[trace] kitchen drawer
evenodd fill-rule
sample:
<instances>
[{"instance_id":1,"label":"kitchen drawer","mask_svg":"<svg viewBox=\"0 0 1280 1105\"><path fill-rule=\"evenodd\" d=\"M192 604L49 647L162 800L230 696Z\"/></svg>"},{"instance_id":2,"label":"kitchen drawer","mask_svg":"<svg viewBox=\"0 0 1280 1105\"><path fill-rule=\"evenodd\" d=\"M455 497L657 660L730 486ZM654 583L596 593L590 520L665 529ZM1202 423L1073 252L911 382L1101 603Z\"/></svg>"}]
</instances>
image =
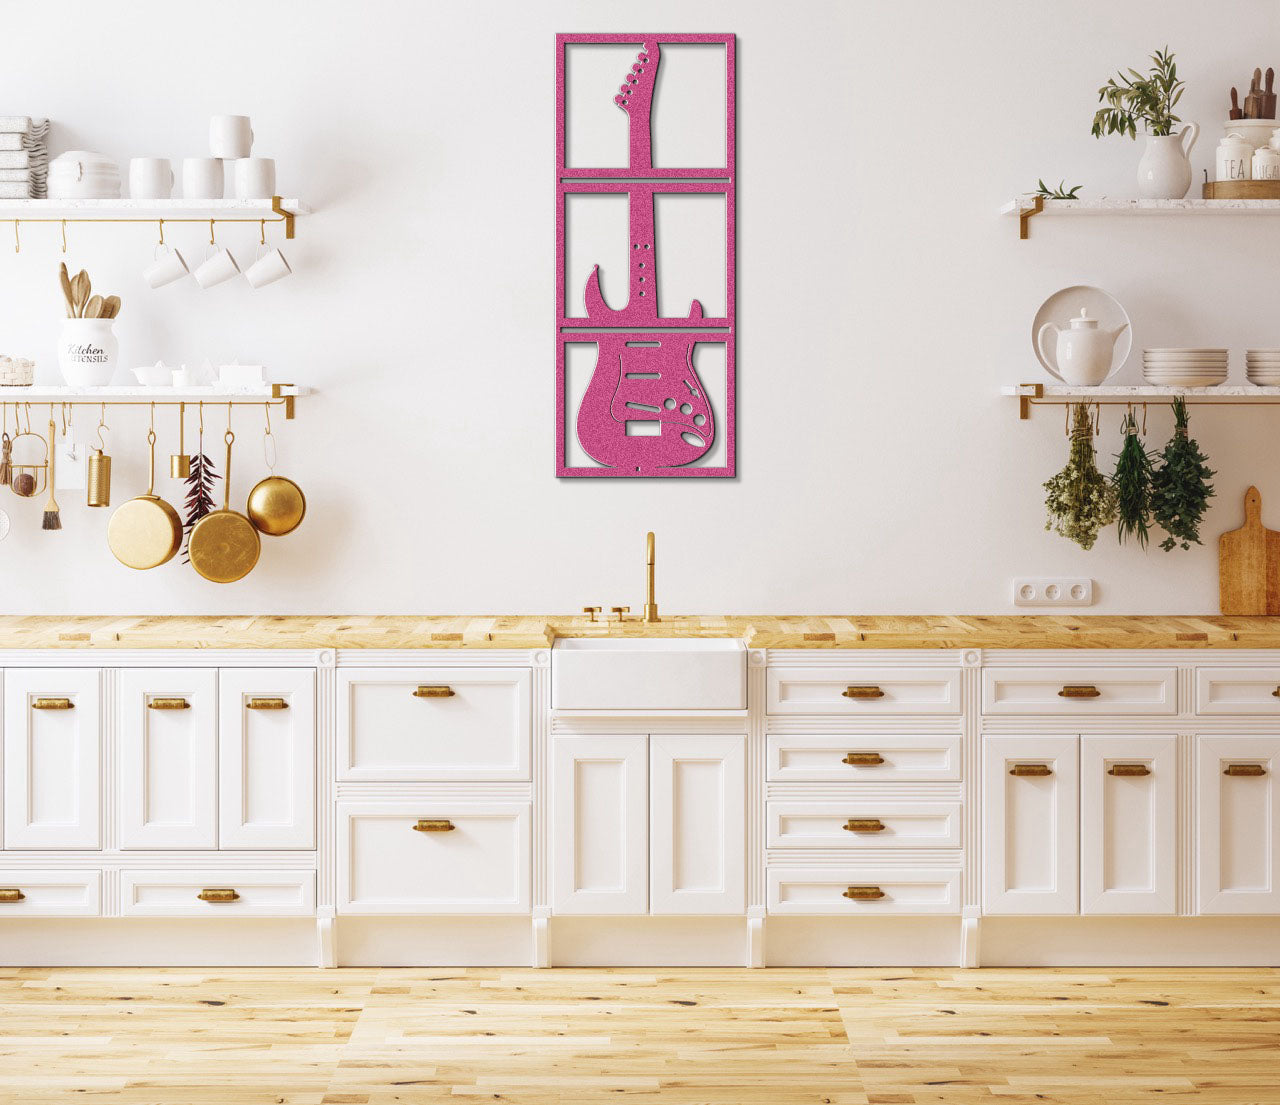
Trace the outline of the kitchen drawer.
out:
<instances>
[{"instance_id":1,"label":"kitchen drawer","mask_svg":"<svg viewBox=\"0 0 1280 1105\"><path fill-rule=\"evenodd\" d=\"M339 890L338 909L345 913L384 914L457 914L528 913L531 907L531 865L530 806L529 802L483 803L425 800L409 802L339 803Z\"/></svg>"},{"instance_id":2,"label":"kitchen drawer","mask_svg":"<svg viewBox=\"0 0 1280 1105\"><path fill-rule=\"evenodd\" d=\"M1088 667L1084 668L992 668L983 671L983 713L990 715L1051 715L1076 716L1103 715L1171 715L1177 713L1176 669L1169 667L1147 668Z\"/></svg>"},{"instance_id":3,"label":"kitchen drawer","mask_svg":"<svg viewBox=\"0 0 1280 1105\"><path fill-rule=\"evenodd\" d=\"M770 914L831 914L858 915L931 914L958 914L961 908L960 889L961 870L957 867L886 867L853 864L837 866L809 867L769 867L767 874L767 903ZM866 893L867 897L847 896L857 892Z\"/></svg>"},{"instance_id":4,"label":"kitchen drawer","mask_svg":"<svg viewBox=\"0 0 1280 1105\"><path fill-rule=\"evenodd\" d=\"M0 871L0 920L11 917L93 917L101 914L101 876L99 871L77 870L35 870L9 869Z\"/></svg>"},{"instance_id":5,"label":"kitchen drawer","mask_svg":"<svg viewBox=\"0 0 1280 1105\"><path fill-rule=\"evenodd\" d=\"M282 871L206 869L202 872L170 871L121 871L121 914L126 917L270 917L314 916L316 904L316 884L314 871Z\"/></svg>"},{"instance_id":6,"label":"kitchen drawer","mask_svg":"<svg viewBox=\"0 0 1280 1105\"><path fill-rule=\"evenodd\" d=\"M853 667L845 668L769 668L767 675L767 712L771 715L825 715L869 717L906 714L929 715L957 715L961 712L959 669L918 667L908 668Z\"/></svg>"},{"instance_id":7,"label":"kitchen drawer","mask_svg":"<svg viewBox=\"0 0 1280 1105\"><path fill-rule=\"evenodd\" d=\"M1196 672L1195 710L1199 715L1280 715L1280 668L1199 668Z\"/></svg>"},{"instance_id":8,"label":"kitchen drawer","mask_svg":"<svg viewBox=\"0 0 1280 1105\"><path fill-rule=\"evenodd\" d=\"M531 672L527 669L466 669L428 668L404 670L339 670L339 777L345 780L529 780L530 774L531 724Z\"/></svg>"},{"instance_id":9,"label":"kitchen drawer","mask_svg":"<svg viewBox=\"0 0 1280 1105\"><path fill-rule=\"evenodd\" d=\"M889 801L872 798L852 798L838 802L790 801L770 801L767 805L767 846L771 848L829 848L854 850L888 848L958 848L960 844L960 805L957 801L932 803Z\"/></svg>"},{"instance_id":10,"label":"kitchen drawer","mask_svg":"<svg viewBox=\"0 0 1280 1105\"><path fill-rule=\"evenodd\" d=\"M924 781L958 781L961 777L961 739L959 735L914 736L894 735L810 735L772 734L767 737L767 779L772 782L807 781L859 781L882 782Z\"/></svg>"}]
</instances>

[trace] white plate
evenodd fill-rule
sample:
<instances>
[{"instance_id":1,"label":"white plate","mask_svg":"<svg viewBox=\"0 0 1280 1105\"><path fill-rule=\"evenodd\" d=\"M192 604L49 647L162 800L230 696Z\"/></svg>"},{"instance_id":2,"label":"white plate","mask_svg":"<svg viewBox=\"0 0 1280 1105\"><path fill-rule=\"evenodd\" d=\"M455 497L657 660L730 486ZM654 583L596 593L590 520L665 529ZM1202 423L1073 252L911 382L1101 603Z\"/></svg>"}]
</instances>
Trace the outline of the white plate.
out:
<instances>
[{"instance_id":1,"label":"white plate","mask_svg":"<svg viewBox=\"0 0 1280 1105\"><path fill-rule=\"evenodd\" d=\"M1221 347L1151 347L1144 350L1144 354L1163 354L1184 355L1188 354L1215 355L1225 355L1229 354L1229 349Z\"/></svg>"},{"instance_id":2,"label":"white plate","mask_svg":"<svg viewBox=\"0 0 1280 1105\"><path fill-rule=\"evenodd\" d=\"M1203 376L1194 376L1176 380L1171 380L1159 378L1148 378L1148 383L1158 386L1187 387L1215 386L1225 382L1225 375L1208 374Z\"/></svg>"},{"instance_id":3,"label":"white plate","mask_svg":"<svg viewBox=\"0 0 1280 1105\"><path fill-rule=\"evenodd\" d=\"M1099 330L1113 330L1125 324L1125 329L1115 342L1112 363L1107 379L1115 375L1126 361L1132 348L1132 328L1128 314L1118 300L1102 289L1086 285L1076 285L1061 289L1050 296L1043 302L1033 318L1031 330L1031 341L1037 360L1057 380L1064 380L1046 361L1039 351L1037 336L1045 323L1052 322L1061 328L1068 328L1071 317L1078 317L1082 308L1087 309L1089 317L1098 319Z\"/></svg>"}]
</instances>

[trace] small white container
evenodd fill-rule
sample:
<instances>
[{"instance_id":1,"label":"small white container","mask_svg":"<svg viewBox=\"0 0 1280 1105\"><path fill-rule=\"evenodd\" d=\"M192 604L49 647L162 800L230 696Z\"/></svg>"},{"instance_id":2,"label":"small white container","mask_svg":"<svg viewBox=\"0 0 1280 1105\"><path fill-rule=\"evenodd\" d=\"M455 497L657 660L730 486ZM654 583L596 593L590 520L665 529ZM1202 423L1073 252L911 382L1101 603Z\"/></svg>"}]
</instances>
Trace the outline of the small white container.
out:
<instances>
[{"instance_id":1,"label":"small white container","mask_svg":"<svg viewBox=\"0 0 1280 1105\"><path fill-rule=\"evenodd\" d=\"M63 320L57 347L59 365L65 381L69 387L97 387L109 385L114 375L118 353L118 341L112 330L113 319L72 318Z\"/></svg>"},{"instance_id":2,"label":"small white container","mask_svg":"<svg viewBox=\"0 0 1280 1105\"><path fill-rule=\"evenodd\" d=\"M1215 165L1215 181L1239 181L1251 179L1251 161L1255 148L1251 142L1238 133L1232 132L1222 138L1216 148Z\"/></svg>"},{"instance_id":3,"label":"small white container","mask_svg":"<svg viewBox=\"0 0 1280 1105\"><path fill-rule=\"evenodd\" d=\"M1280 152L1267 146L1254 151L1251 162L1252 180L1280 180Z\"/></svg>"}]
</instances>

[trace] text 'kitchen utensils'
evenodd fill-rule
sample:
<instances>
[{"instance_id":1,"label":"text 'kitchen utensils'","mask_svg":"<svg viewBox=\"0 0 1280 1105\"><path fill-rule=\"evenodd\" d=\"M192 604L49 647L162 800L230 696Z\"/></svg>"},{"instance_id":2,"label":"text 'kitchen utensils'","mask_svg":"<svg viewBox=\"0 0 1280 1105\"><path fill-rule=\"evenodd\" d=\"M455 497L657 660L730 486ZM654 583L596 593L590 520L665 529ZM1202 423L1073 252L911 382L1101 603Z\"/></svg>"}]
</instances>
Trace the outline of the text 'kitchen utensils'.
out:
<instances>
[{"instance_id":1,"label":"text 'kitchen utensils'","mask_svg":"<svg viewBox=\"0 0 1280 1105\"><path fill-rule=\"evenodd\" d=\"M261 545L258 531L247 517L231 509L229 505L232 446L236 436L228 425L225 437L227 447L224 474L224 502L222 508L207 514L194 525L188 538L187 552L192 567L204 578L216 583L231 583L243 578L255 567L260 554Z\"/></svg>"},{"instance_id":2,"label":"text 'kitchen utensils'","mask_svg":"<svg viewBox=\"0 0 1280 1105\"><path fill-rule=\"evenodd\" d=\"M303 521L306 511L306 499L300 487L293 480L275 474L276 456L275 440L271 428L269 407L264 407L266 426L264 432L264 456L270 474L253 487L247 501L247 516L260 533L271 536L282 536L293 532Z\"/></svg>"},{"instance_id":3,"label":"text 'kitchen utensils'","mask_svg":"<svg viewBox=\"0 0 1280 1105\"><path fill-rule=\"evenodd\" d=\"M155 568L165 563L175 555L181 545L182 527L178 514L172 506L154 494L155 454L154 405L151 425L147 437L149 452L149 479L147 493L125 503L114 512L108 524L108 542L112 552L120 562L128 567L140 570Z\"/></svg>"},{"instance_id":4,"label":"text 'kitchen utensils'","mask_svg":"<svg viewBox=\"0 0 1280 1105\"><path fill-rule=\"evenodd\" d=\"M1072 386L1099 386L1116 373L1127 359L1133 341L1129 317L1118 301L1102 289L1083 285L1063 288L1046 299L1037 312L1032 323L1032 343L1038 360L1052 376Z\"/></svg>"}]
</instances>

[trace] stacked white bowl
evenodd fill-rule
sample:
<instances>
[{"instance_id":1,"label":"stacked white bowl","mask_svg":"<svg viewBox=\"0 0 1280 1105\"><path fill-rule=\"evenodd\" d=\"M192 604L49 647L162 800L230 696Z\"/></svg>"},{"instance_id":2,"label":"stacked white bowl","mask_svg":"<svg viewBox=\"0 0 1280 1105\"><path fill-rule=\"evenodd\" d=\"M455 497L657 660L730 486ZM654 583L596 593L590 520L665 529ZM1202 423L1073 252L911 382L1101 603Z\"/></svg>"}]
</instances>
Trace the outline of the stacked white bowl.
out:
<instances>
[{"instance_id":1,"label":"stacked white bowl","mask_svg":"<svg viewBox=\"0 0 1280 1105\"><path fill-rule=\"evenodd\" d=\"M1225 382L1228 372L1228 350L1224 348L1155 348L1145 350L1143 356L1143 373L1148 383L1159 386L1182 387L1212 386Z\"/></svg>"},{"instance_id":2,"label":"stacked white bowl","mask_svg":"<svg viewBox=\"0 0 1280 1105\"><path fill-rule=\"evenodd\" d=\"M1250 383L1259 386L1280 386L1280 349L1248 349L1246 353L1246 377Z\"/></svg>"},{"instance_id":3,"label":"stacked white bowl","mask_svg":"<svg viewBox=\"0 0 1280 1105\"><path fill-rule=\"evenodd\" d=\"M85 151L69 151L54 159L49 165L48 178L48 193L50 198L119 198L121 193L119 168L115 162L104 155Z\"/></svg>"}]
</instances>

